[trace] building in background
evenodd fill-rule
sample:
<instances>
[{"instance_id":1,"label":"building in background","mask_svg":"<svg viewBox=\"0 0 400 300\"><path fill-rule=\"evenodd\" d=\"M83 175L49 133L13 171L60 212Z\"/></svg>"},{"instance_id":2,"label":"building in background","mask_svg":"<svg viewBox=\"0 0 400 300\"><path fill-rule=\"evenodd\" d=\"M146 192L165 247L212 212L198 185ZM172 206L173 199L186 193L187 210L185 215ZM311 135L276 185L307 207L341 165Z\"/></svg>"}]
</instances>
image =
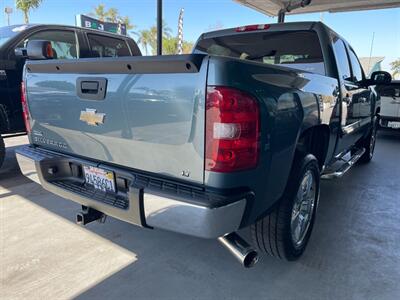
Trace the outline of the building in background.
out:
<instances>
[{"instance_id":1,"label":"building in background","mask_svg":"<svg viewBox=\"0 0 400 300\"><path fill-rule=\"evenodd\" d=\"M385 58L386 57L361 57L359 59L364 71L366 76L369 77L372 72L384 70L382 68L382 63Z\"/></svg>"}]
</instances>

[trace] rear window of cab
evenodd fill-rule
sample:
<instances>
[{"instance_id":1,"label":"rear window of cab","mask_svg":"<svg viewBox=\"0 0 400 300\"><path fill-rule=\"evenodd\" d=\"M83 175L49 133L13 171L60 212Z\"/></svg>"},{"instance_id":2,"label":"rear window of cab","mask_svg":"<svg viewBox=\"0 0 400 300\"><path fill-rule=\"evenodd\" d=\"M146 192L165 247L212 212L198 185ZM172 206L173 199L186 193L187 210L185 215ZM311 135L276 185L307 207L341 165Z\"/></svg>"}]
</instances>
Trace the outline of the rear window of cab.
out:
<instances>
[{"instance_id":1,"label":"rear window of cab","mask_svg":"<svg viewBox=\"0 0 400 300\"><path fill-rule=\"evenodd\" d=\"M232 57L247 60L276 65L285 66L310 72L325 75L325 66L320 42L316 32L308 31L264 32L252 32L222 36L213 38L207 38L199 41L195 49L195 53L203 53L212 55Z\"/></svg>"}]
</instances>

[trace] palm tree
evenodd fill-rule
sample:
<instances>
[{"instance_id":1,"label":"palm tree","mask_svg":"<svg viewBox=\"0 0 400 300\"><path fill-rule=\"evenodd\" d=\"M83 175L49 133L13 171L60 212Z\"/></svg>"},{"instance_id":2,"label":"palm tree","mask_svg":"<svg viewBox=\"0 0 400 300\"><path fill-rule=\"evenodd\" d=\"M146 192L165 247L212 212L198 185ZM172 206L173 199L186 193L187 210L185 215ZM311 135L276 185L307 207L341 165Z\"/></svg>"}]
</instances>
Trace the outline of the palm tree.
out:
<instances>
[{"instance_id":1,"label":"palm tree","mask_svg":"<svg viewBox=\"0 0 400 300\"><path fill-rule=\"evenodd\" d=\"M105 5L103 4L99 4L98 6L94 7L94 8L93 12L89 13L89 15L93 16L100 20L101 21L105 21L108 15L108 13L105 9Z\"/></svg>"},{"instance_id":2,"label":"palm tree","mask_svg":"<svg viewBox=\"0 0 400 300\"><path fill-rule=\"evenodd\" d=\"M165 20L164 21L163 19L162 24L163 37L168 38L170 38L172 35L172 31L170 27L169 28ZM157 27L155 26L154 26L155 28Z\"/></svg>"},{"instance_id":3,"label":"palm tree","mask_svg":"<svg viewBox=\"0 0 400 300\"><path fill-rule=\"evenodd\" d=\"M178 43L178 39L175 37L168 37L170 38L163 37L163 54L166 55L170 55L177 54Z\"/></svg>"},{"instance_id":4,"label":"palm tree","mask_svg":"<svg viewBox=\"0 0 400 300\"><path fill-rule=\"evenodd\" d=\"M193 43L188 41L184 41L183 44L183 54L190 54L192 51L194 45Z\"/></svg>"},{"instance_id":5,"label":"palm tree","mask_svg":"<svg viewBox=\"0 0 400 300\"><path fill-rule=\"evenodd\" d=\"M150 28L150 39L149 44L151 48L153 56L154 55L156 55L157 49L157 27L158 26L154 25ZM162 33L163 40L166 39L170 39L172 35L172 31L171 28L169 28L167 24L163 19L162 25L162 29L163 35Z\"/></svg>"},{"instance_id":6,"label":"palm tree","mask_svg":"<svg viewBox=\"0 0 400 300\"><path fill-rule=\"evenodd\" d=\"M151 34L150 30L140 30L138 36L139 34L138 42L142 47L144 50L146 55L148 55L148 46L150 45L151 39Z\"/></svg>"},{"instance_id":7,"label":"palm tree","mask_svg":"<svg viewBox=\"0 0 400 300\"><path fill-rule=\"evenodd\" d=\"M118 9L112 7L107 10L104 4L99 4L98 6L94 8L93 12L89 13L89 15L93 16L101 21L106 21L114 23L118 23L125 24L126 26L127 31L136 28L136 26L135 25L131 23L130 18L127 16L121 16L119 13ZM129 32L134 35L139 35L134 31Z\"/></svg>"},{"instance_id":8,"label":"palm tree","mask_svg":"<svg viewBox=\"0 0 400 300\"><path fill-rule=\"evenodd\" d=\"M107 20L111 22L116 23L118 22L119 14L118 10L115 8L111 8L106 12Z\"/></svg>"},{"instance_id":9,"label":"palm tree","mask_svg":"<svg viewBox=\"0 0 400 300\"><path fill-rule=\"evenodd\" d=\"M35 9L39 7L42 1L43 0L16 0L16 8L22 11L24 15L24 19L25 23L29 23L29 11L33 9Z\"/></svg>"},{"instance_id":10,"label":"palm tree","mask_svg":"<svg viewBox=\"0 0 400 300\"><path fill-rule=\"evenodd\" d=\"M126 25L127 30L131 30L136 28L137 26L132 23L131 22L129 17L128 16L122 17L123 16L118 16L118 18L121 23ZM137 32L133 31L131 31L131 34L138 35Z\"/></svg>"}]
</instances>

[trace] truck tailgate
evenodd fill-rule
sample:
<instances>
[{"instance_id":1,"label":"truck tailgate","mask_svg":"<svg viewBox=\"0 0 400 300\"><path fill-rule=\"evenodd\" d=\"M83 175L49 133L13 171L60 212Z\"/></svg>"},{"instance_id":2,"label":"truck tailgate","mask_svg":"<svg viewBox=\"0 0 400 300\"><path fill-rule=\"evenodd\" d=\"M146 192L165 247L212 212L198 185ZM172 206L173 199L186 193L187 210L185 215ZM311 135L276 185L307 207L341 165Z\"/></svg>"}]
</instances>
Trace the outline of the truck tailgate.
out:
<instances>
[{"instance_id":1,"label":"truck tailgate","mask_svg":"<svg viewBox=\"0 0 400 300\"><path fill-rule=\"evenodd\" d=\"M135 57L111 59L84 59L73 61L64 61L58 60L42 62L27 61L25 82L32 126L31 143L47 148L101 162L105 162L125 167L203 183L204 173L204 109L208 59L201 55L184 55L161 57Z\"/></svg>"}]
</instances>

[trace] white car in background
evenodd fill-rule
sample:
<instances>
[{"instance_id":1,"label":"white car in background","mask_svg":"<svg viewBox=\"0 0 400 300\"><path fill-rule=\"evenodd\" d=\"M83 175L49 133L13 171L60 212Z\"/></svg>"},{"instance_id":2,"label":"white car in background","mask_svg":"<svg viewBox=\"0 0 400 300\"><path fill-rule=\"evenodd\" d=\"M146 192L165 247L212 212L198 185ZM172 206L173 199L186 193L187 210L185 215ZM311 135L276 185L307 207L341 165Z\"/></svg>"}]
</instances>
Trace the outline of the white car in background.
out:
<instances>
[{"instance_id":1,"label":"white car in background","mask_svg":"<svg viewBox=\"0 0 400 300\"><path fill-rule=\"evenodd\" d=\"M380 85L377 89L380 94L381 98L381 110L380 115L381 119L380 123L382 127L386 127L391 128L400 129L400 81L392 81L390 84Z\"/></svg>"}]
</instances>

